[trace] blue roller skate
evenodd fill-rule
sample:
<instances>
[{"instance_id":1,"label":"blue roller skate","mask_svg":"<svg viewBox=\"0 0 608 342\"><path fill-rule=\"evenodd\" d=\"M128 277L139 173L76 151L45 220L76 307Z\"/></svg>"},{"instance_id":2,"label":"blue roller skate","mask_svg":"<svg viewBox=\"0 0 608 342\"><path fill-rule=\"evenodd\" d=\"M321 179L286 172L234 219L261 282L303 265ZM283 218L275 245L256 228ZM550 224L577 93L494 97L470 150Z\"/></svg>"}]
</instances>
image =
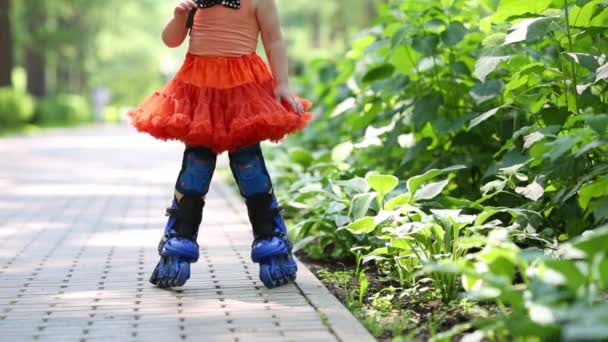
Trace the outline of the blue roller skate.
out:
<instances>
[{"instance_id":1,"label":"blue roller skate","mask_svg":"<svg viewBox=\"0 0 608 342\"><path fill-rule=\"evenodd\" d=\"M200 196L185 196L178 202L175 198L171 208L167 209L167 215L169 217L164 234L158 246L158 251L161 258L154 270L150 278L151 283L161 288L179 287L184 285L190 276L190 263L198 262L199 254L199 246L196 241L197 237L198 229L202 219L202 209L205 202Z\"/></svg>"},{"instance_id":2,"label":"blue roller skate","mask_svg":"<svg viewBox=\"0 0 608 342\"><path fill-rule=\"evenodd\" d=\"M165 228L164 234L158 246L158 251L161 258L150 278L151 283L163 288L183 286L190 277L190 263L198 262L199 254L199 246L196 241L200 224L202 220L202 211L205 204L204 197L208 192L213 173L215 169L216 156L209 148L187 146L185 150L180 173L175 186L176 196L171 207L167 211L168 221Z\"/></svg>"},{"instance_id":3,"label":"blue roller skate","mask_svg":"<svg viewBox=\"0 0 608 342\"><path fill-rule=\"evenodd\" d=\"M254 233L254 240L252 246L251 257L254 262L259 263L260 267L259 275L260 279L267 288L274 288L288 283L296 279L297 265L292 255L292 243L288 236L284 222L280 214L281 210L272 191L269 193L262 193L251 196L246 199L249 217L253 227Z\"/></svg>"}]
</instances>

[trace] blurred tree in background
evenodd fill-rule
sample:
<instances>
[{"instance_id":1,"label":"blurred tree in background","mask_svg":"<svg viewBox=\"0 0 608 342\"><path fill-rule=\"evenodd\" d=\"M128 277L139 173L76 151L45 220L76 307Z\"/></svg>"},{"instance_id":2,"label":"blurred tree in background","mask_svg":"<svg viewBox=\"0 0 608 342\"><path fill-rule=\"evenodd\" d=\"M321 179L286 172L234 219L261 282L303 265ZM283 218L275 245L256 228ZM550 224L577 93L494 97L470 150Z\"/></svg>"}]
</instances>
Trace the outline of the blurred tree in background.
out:
<instances>
[{"instance_id":1,"label":"blurred tree in background","mask_svg":"<svg viewBox=\"0 0 608 342\"><path fill-rule=\"evenodd\" d=\"M93 2L82 0L57 0L50 2L31 0L14 1L0 0L0 87L12 86L4 90L13 109L20 102L30 102L32 96L36 103L35 114L0 112L0 128L15 120L2 120L5 116L21 117L38 124L65 124L71 121L88 121L93 119L88 101L93 91L102 89L111 95L109 115L116 118L120 108L135 105L147 94L161 86L176 72L186 51L186 44L177 49L168 49L162 43L160 37L162 29L172 13L174 1L143 0L135 2L112 0ZM386 0L339 0L328 2L313 2L301 0L286 1L280 0L279 4L292 62L295 71L314 58L339 54L345 51L351 34L371 24L376 15L376 5ZM78 115L57 114L67 110Z\"/></svg>"},{"instance_id":2,"label":"blurred tree in background","mask_svg":"<svg viewBox=\"0 0 608 342\"><path fill-rule=\"evenodd\" d=\"M5 86L9 86L12 84L11 79L11 72L13 67L11 54L12 50L12 42L9 11L10 11L10 0L0 0L0 51L4 51L0 56L0 87Z\"/></svg>"}]
</instances>

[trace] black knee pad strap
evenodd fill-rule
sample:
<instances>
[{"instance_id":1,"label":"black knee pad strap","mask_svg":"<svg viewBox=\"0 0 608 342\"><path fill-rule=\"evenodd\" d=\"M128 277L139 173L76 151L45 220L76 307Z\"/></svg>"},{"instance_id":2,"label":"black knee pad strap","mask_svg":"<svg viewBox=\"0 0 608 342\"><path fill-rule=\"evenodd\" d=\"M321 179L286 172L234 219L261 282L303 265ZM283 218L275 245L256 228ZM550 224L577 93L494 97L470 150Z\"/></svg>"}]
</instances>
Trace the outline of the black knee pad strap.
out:
<instances>
[{"instance_id":1,"label":"black knee pad strap","mask_svg":"<svg viewBox=\"0 0 608 342\"><path fill-rule=\"evenodd\" d=\"M202 212L205 202L203 198L199 196L193 196L185 195L179 202L179 208L167 208L167 216L173 216L177 219L174 228L177 237L182 237L196 240L199 228L202 221Z\"/></svg>"},{"instance_id":2,"label":"black knee pad strap","mask_svg":"<svg viewBox=\"0 0 608 342\"><path fill-rule=\"evenodd\" d=\"M268 238L276 235L274 231L274 215L278 215L283 208L271 208L273 197L272 193L261 193L248 197L246 200L248 210L248 214L253 230L255 238Z\"/></svg>"}]
</instances>

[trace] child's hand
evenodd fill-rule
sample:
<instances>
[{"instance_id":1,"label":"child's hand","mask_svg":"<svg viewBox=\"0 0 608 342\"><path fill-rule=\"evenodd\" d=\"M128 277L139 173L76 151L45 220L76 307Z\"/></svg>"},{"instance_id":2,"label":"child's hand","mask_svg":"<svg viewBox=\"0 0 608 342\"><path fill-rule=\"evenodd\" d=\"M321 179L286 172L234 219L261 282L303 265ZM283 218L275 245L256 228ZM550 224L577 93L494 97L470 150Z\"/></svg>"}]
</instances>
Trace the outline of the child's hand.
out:
<instances>
[{"instance_id":1,"label":"child's hand","mask_svg":"<svg viewBox=\"0 0 608 342\"><path fill-rule=\"evenodd\" d=\"M286 101L291 107L293 111L299 115L304 112L304 108L301 102L289 88L288 86L284 85L280 85L275 88L275 97L279 102Z\"/></svg>"},{"instance_id":2,"label":"child's hand","mask_svg":"<svg viewBox=\"0 0 608 342\"><path fill-rule=\"evenodd\" d=\"M174 15L177 16L182 16L187 14L192 10L198 7L197 3L193 0L181 0L176 6L174 11Z\"/></svg>"}]
</instances>

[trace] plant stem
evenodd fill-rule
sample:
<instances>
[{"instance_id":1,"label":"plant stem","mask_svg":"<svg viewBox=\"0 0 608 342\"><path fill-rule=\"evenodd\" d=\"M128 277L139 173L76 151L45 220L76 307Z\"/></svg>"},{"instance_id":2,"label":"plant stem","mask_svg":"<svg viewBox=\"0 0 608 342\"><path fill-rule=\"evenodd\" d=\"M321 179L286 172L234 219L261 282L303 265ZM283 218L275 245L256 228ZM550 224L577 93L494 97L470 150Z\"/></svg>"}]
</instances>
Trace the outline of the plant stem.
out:
<instances>
[{"instance_id":1,"label":"plant stem","mask_svg":"<svg viewBox=\"0 0 608 342\"><path fill-rule=\"evenodd\" d=\"M564 6L566 26L566 32L568 39L568 48L569 52L574 52L573 47L572 37L570 25L569 20L569 15L568 0L564 0ZM575 113L577 114L579 113L578 100L577 85L576 66L574 61L570 61L571 67L573 87L574 92L573 93L575 109ZM567 93L566 96L567 99Z\"/></svg>"}]
</instances>

